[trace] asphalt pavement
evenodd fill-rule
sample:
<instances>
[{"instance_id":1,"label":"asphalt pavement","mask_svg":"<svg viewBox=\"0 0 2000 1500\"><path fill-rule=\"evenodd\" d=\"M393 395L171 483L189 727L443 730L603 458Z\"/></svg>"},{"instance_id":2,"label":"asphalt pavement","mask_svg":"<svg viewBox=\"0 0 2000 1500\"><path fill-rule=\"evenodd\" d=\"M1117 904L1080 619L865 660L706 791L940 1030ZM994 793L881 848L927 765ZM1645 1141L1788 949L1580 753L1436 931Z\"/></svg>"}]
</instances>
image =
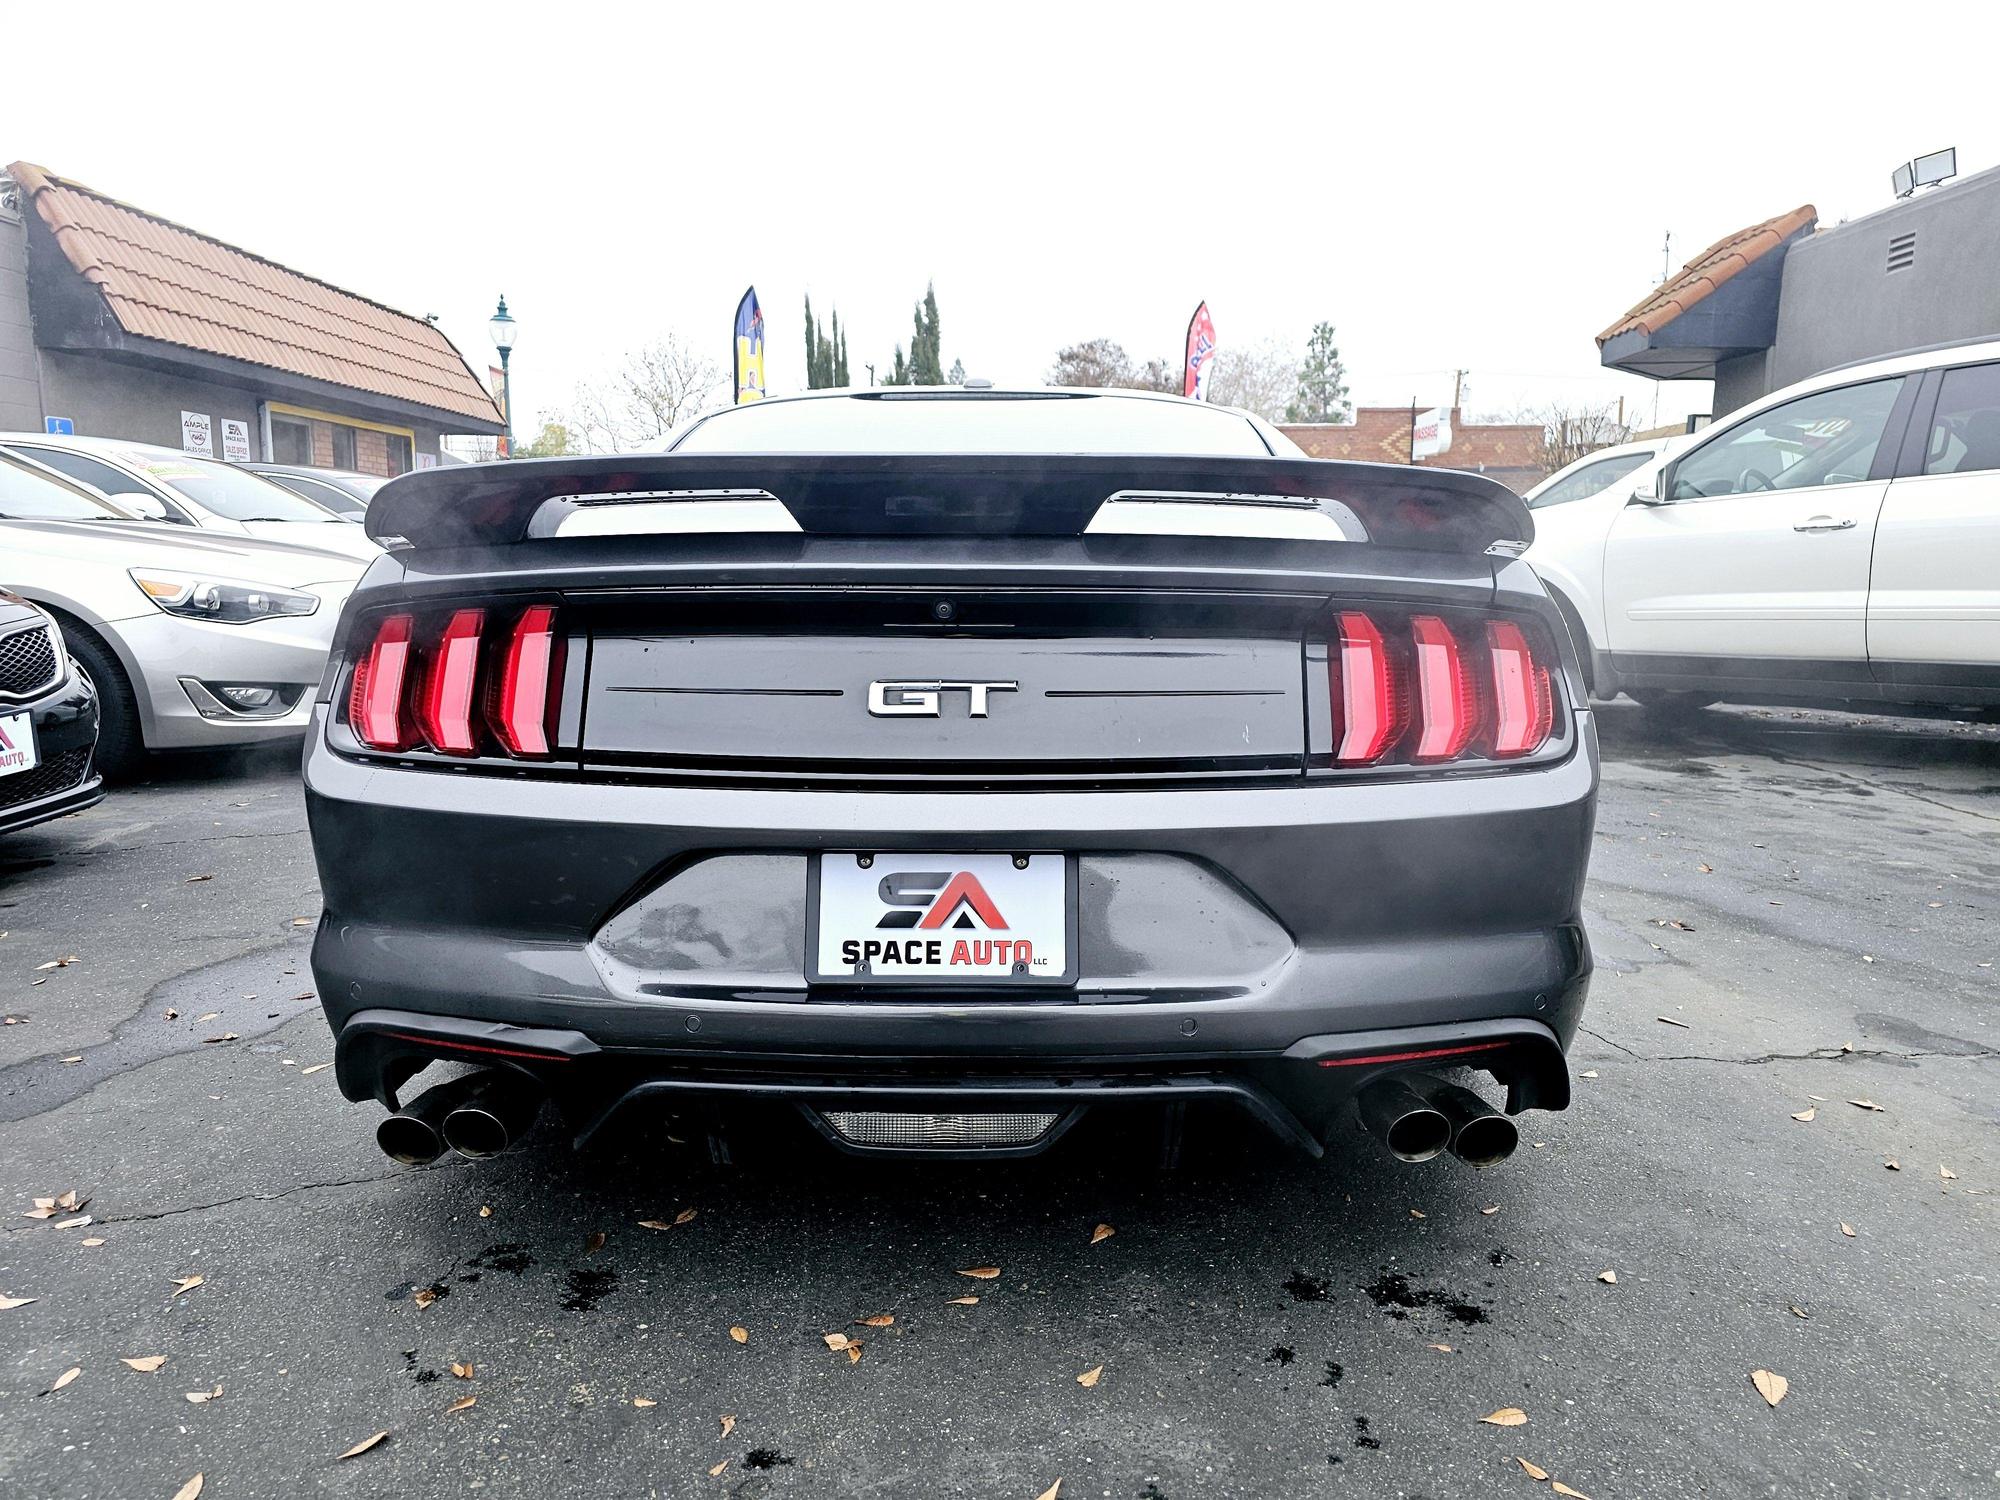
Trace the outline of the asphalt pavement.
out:
<instances>
[{"instance_id":1,"label":"asphalt pavement","mask_svg":"<svg viewBox=\"0 0 2000 1500\"><path fill-rule=\"evenodd\" d=\"M2000 1490L2000 727L1782 711L1713 710L1670 730L1623 704L1600 713L1607 764L1588 911L1598 965L1569 1112L1523 1116L1523 1149L1499 1169L1393 1163L1358 1132L1315 1165L1224 1127L1198 1131L1178 1172L1154 1171L1138 1143L1100 1133L1018 1166L860 1164L777 1134L726 1168L665 1121L578 1156L548 1129L498 1161L397 1168L371 1144L377 1109L340 1099L305 957L318 889L291 757L174 763L87 813L0 842L0 1495L168 1500L200 1473L203 1496L904 1496L1148 1500L1219 1496L1969 1496ZM1751 1372L1788 1382L1772 1406ZM73 1191L80 1207L23 1217Z\"/></svg>"}]
</instances>

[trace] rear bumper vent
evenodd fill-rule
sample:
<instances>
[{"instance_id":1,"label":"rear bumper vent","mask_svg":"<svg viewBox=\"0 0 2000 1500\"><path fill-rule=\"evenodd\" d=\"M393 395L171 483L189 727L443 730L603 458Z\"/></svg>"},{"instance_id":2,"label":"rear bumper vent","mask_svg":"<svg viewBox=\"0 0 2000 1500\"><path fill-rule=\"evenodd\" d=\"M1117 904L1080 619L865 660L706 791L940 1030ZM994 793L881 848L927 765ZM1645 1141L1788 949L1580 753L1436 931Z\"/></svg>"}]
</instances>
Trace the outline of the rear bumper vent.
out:
<instances>
[{"instance_id":1,"label":"rear bumper vent","mask_svg":"<svg viewBox=\"0 0 2000 1500\"><path fill-rule=\"evenodd\" d=\"M956 1151L1030 1147L1052 1131L1060 1116L1056 1112L934 1113L830 1110L819 1112L827 1125L843 1142L859 1147L909 1151L936 1150Z\"/></svg>"}]
</instances>

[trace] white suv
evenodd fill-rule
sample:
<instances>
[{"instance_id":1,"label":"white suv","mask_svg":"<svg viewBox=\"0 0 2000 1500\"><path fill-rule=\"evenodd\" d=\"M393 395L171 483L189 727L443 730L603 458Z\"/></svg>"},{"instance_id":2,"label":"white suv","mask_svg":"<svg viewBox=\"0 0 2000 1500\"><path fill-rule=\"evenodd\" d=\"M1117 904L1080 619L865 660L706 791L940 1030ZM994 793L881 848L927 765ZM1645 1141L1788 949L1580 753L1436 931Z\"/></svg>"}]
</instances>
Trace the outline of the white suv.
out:
<instances>
[{"instance_id":1,"label":"white suv","mask_svg":"<svg viewBox=\"0 0 2000 1500\"><path fill-rule=\"evenodd\" d=\"M1983 341L1885 358L1830 371L1764 398L1690 439L1675 439L1607 488L1536 510L1537 539L1527 555L1567 613L1598 696L1627 692L1644 703L1676 708L1720 700L2000 708L2000 341Z\"/></svg>"}]
</instances>

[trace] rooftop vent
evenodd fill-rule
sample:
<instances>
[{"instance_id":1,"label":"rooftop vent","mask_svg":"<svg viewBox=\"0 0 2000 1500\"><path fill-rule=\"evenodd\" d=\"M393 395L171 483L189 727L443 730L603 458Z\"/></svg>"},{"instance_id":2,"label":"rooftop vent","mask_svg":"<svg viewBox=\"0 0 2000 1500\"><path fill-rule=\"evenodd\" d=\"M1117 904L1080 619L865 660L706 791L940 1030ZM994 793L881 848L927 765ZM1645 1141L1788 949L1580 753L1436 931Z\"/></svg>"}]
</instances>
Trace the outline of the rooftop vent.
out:
<instances>
[{"instance_id":1,"label":"rooftop vent","mask_svg":"<svg viewBox=\"0 0 2000 1500\"><path fill-rule=\"evenodd\" d=\"M1914 265L1917 236L1915 231L1911 231L1892 236L1889 242L1886 270L1892 272L1908 269Z\"/></svg>"}]
</instances>

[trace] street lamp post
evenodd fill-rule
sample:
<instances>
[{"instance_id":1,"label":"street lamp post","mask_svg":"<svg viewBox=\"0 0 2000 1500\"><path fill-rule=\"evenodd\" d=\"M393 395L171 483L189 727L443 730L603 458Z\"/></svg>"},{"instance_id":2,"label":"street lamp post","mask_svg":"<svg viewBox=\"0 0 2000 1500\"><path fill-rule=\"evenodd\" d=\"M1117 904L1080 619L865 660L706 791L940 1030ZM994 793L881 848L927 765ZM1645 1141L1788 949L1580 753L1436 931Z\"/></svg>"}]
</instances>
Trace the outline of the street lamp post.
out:
<instances>
[{"instance_id":1,"label":"street lamp post","mask_svg":"<svg viewBox=\"0 0 2000 1500\"><path fill-rule=\"evenodd\" d=\"M503 294L499 299L496 314L488 321L491 337L501 359L502 371L502 402L507 455L510 459L513 455L513 442L510 361L510 353L516 339L517 329L516 322L509 313Z\"/></svg>"}]
</instances>

